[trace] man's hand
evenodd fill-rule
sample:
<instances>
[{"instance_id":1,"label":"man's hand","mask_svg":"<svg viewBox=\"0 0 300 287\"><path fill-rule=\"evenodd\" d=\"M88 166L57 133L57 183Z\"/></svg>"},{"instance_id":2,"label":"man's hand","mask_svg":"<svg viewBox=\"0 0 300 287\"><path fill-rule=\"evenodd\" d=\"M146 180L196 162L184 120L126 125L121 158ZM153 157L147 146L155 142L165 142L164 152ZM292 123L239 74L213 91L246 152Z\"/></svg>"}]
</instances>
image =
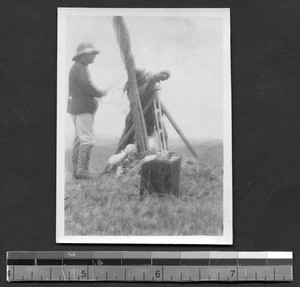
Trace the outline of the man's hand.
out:
<instances>
[{"instance_id":1,"label":"man's hand","mask_svg":"<svg viewBox=\"0 0 300 287\"><path fill-rule=\"evenodd\" d=\"M102 95L100 96L104 97L108 94L108 90L106 89L102 90L101 89L101 93Z\"/></svg>"},{"instance_id":2,"label":"man's hand","mask_svg":"<svg viewBox=\"0 0 300 287\"><path fill-rule=\"evenodd\" d=\"M164 80L167 80L170 76L171 75L169 71L165 70L163 71L162 71L158 74L162 74L160 75L164 76Z\"/></svg>"},{"instance_id":3,"label":"man's hand","mask_svg":"<svg viewBox=\"0 0 300 287\"><path fill-rule=\"evenodd\" d=\"M153 77L154 82L164 81L168 79L170 76L170 72L165 70L166 71L162 71L157 74L156 73Z\"/></svg>"}]
</instances>

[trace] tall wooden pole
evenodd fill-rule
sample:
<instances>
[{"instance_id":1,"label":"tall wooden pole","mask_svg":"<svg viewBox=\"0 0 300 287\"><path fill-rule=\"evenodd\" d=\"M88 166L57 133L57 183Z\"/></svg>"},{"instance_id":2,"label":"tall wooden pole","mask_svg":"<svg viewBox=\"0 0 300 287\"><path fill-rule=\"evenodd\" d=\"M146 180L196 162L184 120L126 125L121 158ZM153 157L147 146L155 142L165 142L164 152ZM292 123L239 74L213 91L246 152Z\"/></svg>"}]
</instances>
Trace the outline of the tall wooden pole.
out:
<instances>
[{"instance_id":1,"label":"tall wooden pole","mask_svg":"<svg viewBox=\"0 0 300 287\"><path fill-rule=\"evenodd\" d=\"M131 50L131 45L129 33L126 24L122 16L117 16L113 18L113 24L116 32L117 40L120 48L121 56L127 72L128 78L128 95L130 102L130 107L132 111L135 134L138 147L141 152L148 150L148 139L145 122L142 110L142 108L139 96L138 91L135 73L135 64L133 56Z\"/></svg>"}]
</instances>

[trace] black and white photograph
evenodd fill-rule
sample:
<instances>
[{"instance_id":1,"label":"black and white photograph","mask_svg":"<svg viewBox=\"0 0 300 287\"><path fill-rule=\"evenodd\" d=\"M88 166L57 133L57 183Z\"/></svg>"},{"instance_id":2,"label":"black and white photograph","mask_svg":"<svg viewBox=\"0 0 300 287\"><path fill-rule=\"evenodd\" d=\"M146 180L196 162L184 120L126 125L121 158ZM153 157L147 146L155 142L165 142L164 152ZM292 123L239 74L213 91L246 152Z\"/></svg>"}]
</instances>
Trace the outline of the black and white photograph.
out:
<instances>
[{"instance_id":1,"label":"black and white photograph","mask_svg":"<svg viewBox=\"0 0 300 287\"><path fill-rule=\"evenodd\" d=\"M230 25L230 10L226 8L202 9L178 9L58 8L57 43L57 156L56 243L184 244L232 244L232 169Z\"/></svg>"}]
</instances>

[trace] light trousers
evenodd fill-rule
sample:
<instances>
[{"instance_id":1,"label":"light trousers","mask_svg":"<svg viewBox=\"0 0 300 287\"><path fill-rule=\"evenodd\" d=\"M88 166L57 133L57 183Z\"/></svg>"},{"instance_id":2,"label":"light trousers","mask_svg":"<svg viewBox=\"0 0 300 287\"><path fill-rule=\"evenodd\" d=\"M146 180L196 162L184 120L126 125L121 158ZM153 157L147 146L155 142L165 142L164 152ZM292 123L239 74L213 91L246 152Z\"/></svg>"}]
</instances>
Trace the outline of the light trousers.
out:
<instances>
[{"instance_id":1,"label":"light trousers","mask_svg":"<svg viewBox=\"0 0 300 287\"><path fill-rule=\"evenodd\" d=\"M88 113L84 113L86 114L72 115L71 114L75 129L75 134L74 138L73 143L72 162L77 161L78 157L79 149L81 145L87 145L94 146L95 144L95 135L93 129L95 113L92 114Z\"/></svg>"}]
</instances>

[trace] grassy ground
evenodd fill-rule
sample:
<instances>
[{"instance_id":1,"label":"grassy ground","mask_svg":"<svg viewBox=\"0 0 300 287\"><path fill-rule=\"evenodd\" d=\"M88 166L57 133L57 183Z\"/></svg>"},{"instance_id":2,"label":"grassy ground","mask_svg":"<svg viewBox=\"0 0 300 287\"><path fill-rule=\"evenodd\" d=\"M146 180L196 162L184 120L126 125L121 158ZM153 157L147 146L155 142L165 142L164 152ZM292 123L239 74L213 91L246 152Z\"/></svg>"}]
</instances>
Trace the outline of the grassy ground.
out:
<instances>
[{"instance_id":1,"label":"grassy ground","mask_svg":"<svg viewBox=\"0 0 300 287\"><path fill-rule=\"evenodd\" d=\"M196 162L185 147L177 145L169 149L182 156L182 165L180 181L180 193L179 197L170 196L158 197L151 194L141 201L139 197L139 174L133 170L119 177L112 175L99 175L104 168L110 155L114 153L114 147L109 145L93 147L90 169L96 177L91 180L72 180L71 175L71 158L70 151L66 151L66 162L65 217L66 235L223 235L223 161L222 144L200 144L194 146L200 157L200 163Z\"/></svg>"}]
</instances>

